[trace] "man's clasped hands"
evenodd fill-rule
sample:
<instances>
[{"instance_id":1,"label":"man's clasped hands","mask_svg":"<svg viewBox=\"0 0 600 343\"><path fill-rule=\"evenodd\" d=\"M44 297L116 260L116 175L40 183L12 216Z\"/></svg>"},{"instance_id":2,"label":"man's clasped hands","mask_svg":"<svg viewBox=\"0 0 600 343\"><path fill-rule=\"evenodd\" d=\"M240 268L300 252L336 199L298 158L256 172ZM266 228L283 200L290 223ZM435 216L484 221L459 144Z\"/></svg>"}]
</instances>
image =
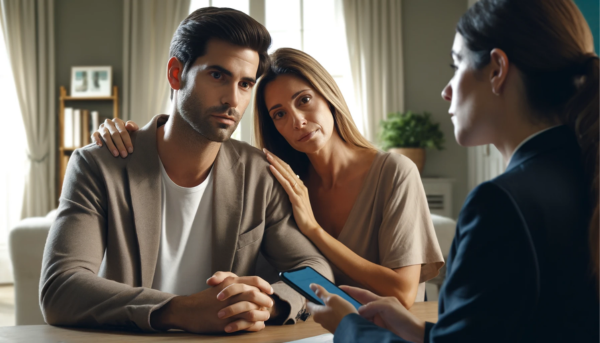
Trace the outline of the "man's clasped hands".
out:
<instances>
[{"instance_id":1,"label":"man's clasped hands","mask_svg":"<svg viewBox=\"0 0 600 343\"><path fill-rule=\"evenodd\" d=\"M260 331L265 327L265 322L271 318L276 318L281 309L286 303L278 300L270 284L258 276L239 277L232 272L217 272L206 281L211 288L188 296L177 296L164 306L153 312L151 316L151 326L159 330L174 328L197 333L215 332ZM357 310L348 302L337 295L329 293L321 286L312 283L311 288L322 301L324 306L307 302L308 311L314 316L314 320L333 333L343 318L349 314L356 313L376 324L401 336L410 334L397 325L400 317L408 319L415 317L394 297L381 297L369 291L359 288L347 286L340 286L344 291L364 305ZM412 323L419 327L425 323Z\"/></svg>"}]
</instances>

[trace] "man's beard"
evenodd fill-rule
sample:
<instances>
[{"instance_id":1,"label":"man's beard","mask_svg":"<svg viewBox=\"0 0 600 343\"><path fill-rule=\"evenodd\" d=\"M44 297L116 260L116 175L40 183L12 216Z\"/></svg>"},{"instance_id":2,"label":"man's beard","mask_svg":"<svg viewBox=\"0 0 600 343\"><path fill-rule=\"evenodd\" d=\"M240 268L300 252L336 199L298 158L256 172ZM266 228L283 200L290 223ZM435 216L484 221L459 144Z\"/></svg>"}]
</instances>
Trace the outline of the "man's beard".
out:
<instances>
[{"instance_id":1,"label":"man's beard","mask_svg":"<svg viewBox=\"0 0 600 343\"><path fill-rule=\"evenodd\" d=\"M180 101L179 112L182 118L199 134L211 141L218 142L223 142L229 139L237 127L240 120L240 115L235 108L232 108L227 104L205 108L199 98L193 95L192 91L182 92L182 97ZM214 114L227 114L236 123L233 125L229 125L213 121L211 117Z\"/></svg>"}]
</instances>

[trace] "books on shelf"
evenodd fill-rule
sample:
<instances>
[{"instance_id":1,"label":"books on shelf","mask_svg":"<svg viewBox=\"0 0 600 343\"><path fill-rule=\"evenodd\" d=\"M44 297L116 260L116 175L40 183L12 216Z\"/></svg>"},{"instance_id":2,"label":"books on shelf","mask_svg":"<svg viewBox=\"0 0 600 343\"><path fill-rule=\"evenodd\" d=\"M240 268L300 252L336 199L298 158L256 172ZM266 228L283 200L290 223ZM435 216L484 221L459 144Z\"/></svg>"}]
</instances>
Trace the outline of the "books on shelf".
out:
<instances>
[{"instance_id":1,"label":"books on shelf","mask_svg":"<svg viewBox=\"0 0 600 343\"><path fill-rule=\"evenodd\" d=\"M82 117L82 136L81 134L82 140L82 146L86 146L86 145L90 144L90 116L89 111L84 109L81 113Z\"/></svg>"},{"instance_id":2,"label":"books on shelf","mask_svg":"<svg viewBox=\"0 0 600 343\"><path fill-rule=\"evenodd\" d=\"M91 133L99 127L100 119L98 111L91 111L84 109L76 109L68 107L64 109L64 139L63 144L64 148L78 148L90 144L90 139Z\"/></svg>"},{"instance_id":3,"label":"books on shelf","mask_svg":"<svg viewBox=\"0 0 600 343\"><path fill-rule=\"evenodd\" d=\"M78 148L82 146L82 131L81 110L79 109L74 109L73 112L73 147Z\"/></svg>"},{"instance_id":4,"label":"books on shelf","mask_svg":"<svg viewBox=\"0 0 600 343\"><path fill-rule=\"evenodd\" d=\"M72 148L74 147L73 136L73 125L74 121L73 116L73 108L65 108L64 111L64 133L63 144L65 148Z\"/></svg>"},{"instance_id":5,"label":"books on shelf","mask_svg":"<svg viewBox=\"0 0 600 343\"><path fill-rule=\"evenodd\" d=\"M91 120L92 124L91 128L92 132L93 132L99 128L100 123L99 119L99 115L98 111L92 111L91 114Z\"/></svg>"}]
</instances>

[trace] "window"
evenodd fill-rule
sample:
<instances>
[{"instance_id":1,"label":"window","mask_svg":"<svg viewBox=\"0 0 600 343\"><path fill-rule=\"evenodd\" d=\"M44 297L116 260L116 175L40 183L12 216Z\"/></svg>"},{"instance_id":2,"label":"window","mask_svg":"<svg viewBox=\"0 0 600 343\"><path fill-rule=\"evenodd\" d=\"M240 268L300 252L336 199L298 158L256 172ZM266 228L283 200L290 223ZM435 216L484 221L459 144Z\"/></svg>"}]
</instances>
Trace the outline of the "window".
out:
<instances>
[{"instance_id":1,"label":"window","mask_svg":"<svg viewBox=\"0 0 600 343\"><path fill-rule=\"evenodd\" d=\"M21 213L24 190L26 170L26 153L27 145L26 136L15 87L14 81L1 27L0 28L0 94L2 94L2 119L7 129L0 136L0 146L4 147L2 161L2 166L0 170L0 272L0 283L11 282L12 278L8 261L8 240L9 230L16 225L21 218Z\"/></svg>"},{"instance_id":2,"label":"window","mask_svg":"<svg viewBox=\"0 0 600 343\"><path fill-rule=\"evenodd\" d=\"M245 13L249 15L249 0L191 0L190 5L190 13L200 8L213 6L216 7L227 7L235 9Z\"/></svg>"},{"instance_id":3,"label":"window","mask_svg":"<svg viewBox=\"0 0 600 343\"><path fill-rule=\"evenodd\" d=\"M266 14L266 26L271 34L273 41L270 52L282 47L288 47L302 50L314 57L333 77L340 89L353 115L357 115L354 120L360 132L363 133L362 120L358 115L354 99L354 90L347 47L347 43L343 15L342 0L265 0Z\"/></svg>"},{"instance_id":4,"label":"window","mask_svg":"<svg viewBox=\"0 0 600 343\"><path fill-rule=\"evenodd\" d=\"M349 60L341 0L263 0L265 11L264 15L265 25L272 37L272 43L270 53L281 47L289 47L305 51L316 59L333 77L340 88L352 114L359 131L363 134L362 120L358 115L354 99L354 89ZM210 6L234 8L248 14L250 10L250 0L191 0L190 7L190 13L199 8ZM253 121L252 116L253 101L252 100L232 138L239 139L243 138L246 142L251 143Z\"/></svg>"},{"instance_id":5,"label":"window","mask_svg":"<svg viewBox=\"0 0 600 343\"><path fill-rule=\"evenodd\" d=\"M288 47L303 50L302 29L303 27L301 19L301 0L265 0L265 12L266 26L272 38L272 44L269 51L270 53L282 47Z\"/></svg>"}]
</instances>

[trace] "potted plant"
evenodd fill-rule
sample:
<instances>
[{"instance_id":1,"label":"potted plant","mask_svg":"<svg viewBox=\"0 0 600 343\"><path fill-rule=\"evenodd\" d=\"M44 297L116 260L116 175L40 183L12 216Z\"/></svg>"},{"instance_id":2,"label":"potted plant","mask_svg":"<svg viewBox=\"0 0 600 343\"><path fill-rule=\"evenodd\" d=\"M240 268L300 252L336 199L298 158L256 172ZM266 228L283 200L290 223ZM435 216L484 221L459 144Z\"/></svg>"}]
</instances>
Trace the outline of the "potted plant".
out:
<instances>
[{"instance_id":1,"label":"potted plant","mask_svg":"<svg viewBox=\"0 0 600 343\"><path fill-rule=\"evenodd\" d=\"M387 151L403 154L412 160L417 166L421 174L425 161L425 148L434 148L438 150L442 150L444 141L443 134L440 129L438 123L433 123L430 118L430 114L426 112L422 113L415 113L408 111L405 113L395 113L389 114L386 120L381 121L382 128L381 135L382 148Z\"/></svg>"}]
</instances>

